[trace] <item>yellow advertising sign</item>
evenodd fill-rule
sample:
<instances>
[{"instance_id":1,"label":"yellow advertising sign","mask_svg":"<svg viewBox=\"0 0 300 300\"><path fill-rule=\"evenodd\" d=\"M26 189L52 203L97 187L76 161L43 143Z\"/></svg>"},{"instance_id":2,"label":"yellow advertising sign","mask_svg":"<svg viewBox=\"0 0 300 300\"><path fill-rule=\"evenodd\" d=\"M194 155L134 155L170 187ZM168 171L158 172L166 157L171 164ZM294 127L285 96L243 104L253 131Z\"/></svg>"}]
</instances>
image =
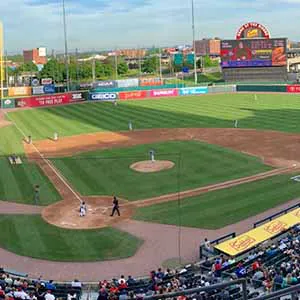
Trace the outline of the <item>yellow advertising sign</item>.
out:
<instances>
[{"instance_id":1,"label":"yellow advertising sign","mask_svg":"<svg viewBox=\"0 0 300 300\"><path fill-rule=\"evenodd\" d=\"M273 237L277 235L281 232L286 230L300 223L300 207L294 210L271 221L247 232L233 239L224 242L214 247L215 248L231 256L236 256Z\"/></svg>"},{"instance_id":2,"label":"yellow advertising sign","mask_svg":"<svg viewBox=\"0 0 300 300\"><path fill-rule=\"evenodd\" d=\"M247 38L254 38L259 36L259 30L257 29L252 29L248 31L246 35Z\"/></svg>"},{"instance_id":3,"label":"yellow advertising sign","mask_svg":"<svg viewBox=\"0 0 300 300\"><path fill-rule=\"evenodd\" d=\"M20 96L30 96L32 92L31 87L23 86L19 87L10 87L8 90L8 95L9 97Z\"/></svg>"}]
</instances>

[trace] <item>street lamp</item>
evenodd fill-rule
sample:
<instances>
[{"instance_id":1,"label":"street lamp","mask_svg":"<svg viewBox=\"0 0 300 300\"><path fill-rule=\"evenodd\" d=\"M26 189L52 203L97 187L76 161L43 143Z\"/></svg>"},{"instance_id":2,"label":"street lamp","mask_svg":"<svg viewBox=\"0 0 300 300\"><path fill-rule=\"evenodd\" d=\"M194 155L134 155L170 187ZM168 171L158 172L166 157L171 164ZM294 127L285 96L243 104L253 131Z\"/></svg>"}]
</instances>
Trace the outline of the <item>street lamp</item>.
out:
<instances>
[{"instance_id":1,"label":"street lamp","mask_svg":"<svg viewBox=\"0 0 300 300\"><path fill-rule=\"evenodd\" d=\"M192 1L192 24L193 40L194 57L194 75L195 83L196 85L198 80L197 71L196 50L195 33L195 25L194 8L194 0L190 0Z\"/></svg>"},{"instance_id":2,"label":"street lamp","mask_svg":"<svg viewBox=\"0 0 300 300\"><path fill-rule=\"evenodd\" d=\"M65 0L62 0L63 12L63 19L64 33L64 37L65 55L65 61L66 75L67 91L71 90L70 89L69 80L69 69L68 52L67 34L66 17L65 4Z\"/></svg>"}]
</instances>

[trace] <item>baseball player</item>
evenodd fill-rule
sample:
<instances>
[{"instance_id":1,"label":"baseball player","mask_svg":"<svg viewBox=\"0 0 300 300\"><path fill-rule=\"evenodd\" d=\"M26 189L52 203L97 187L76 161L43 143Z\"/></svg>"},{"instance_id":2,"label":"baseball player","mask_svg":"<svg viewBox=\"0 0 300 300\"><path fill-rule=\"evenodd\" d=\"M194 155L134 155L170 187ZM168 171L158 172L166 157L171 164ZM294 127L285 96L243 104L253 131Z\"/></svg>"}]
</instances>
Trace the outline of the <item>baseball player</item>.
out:
<instances>
[{"instance_id":1,"label":"baseball player","mask_svg":"<svg viewBox=\"0 0 300 300\"><path fill-rule=\"evenodd\" d=\"M132 122L130 120L128 126L130 131L134 130L133 129Z\"/></svg>"},{"instance_id":2,"label":"baseball player","mask_svg":"<svg viewBox=\"0 0 300 300\"><path fill-rule=\"evenodd\" d=\"M235 120L234 123L234 128L238 128L238 120Z\"/></svg>"},{"instance_id":3,"label":"baseball player","mask_svg":"<svg viewBox=\"0 0 300 300\"><path fill-rule=\"evenodd\" d=\"M54 132L54 141L58 141L58 133L56 132Z\"/></svg>"},{"instance_id":4,"label":"baseball player","mask_svg":"<svg viewBox=\"0 0 300 300\"><path fill-rule=\"evenodd\" d=\"M119 205L118 199L117 199L115 195L113 198L113 207L111 215L110 215L111 217L115 215L114 214L116 211L118 214L118 216L120 216Z\"/></svg>"},{"instance_id":5,"label":"baseball player","mask_svg":"<svg viewBox=\"0 0 300 300\"><path fill-rule=\"evenodd\" d=\"M149 154L150 152L150 158L151 162L155 162L154 152L155 154L154 150L150 150Z\"/></svg>"},{"instance_id":6,"label":"baseball player","mask_svg":"<svg viewBox=\"0 0 300 300\"><path fill-rule=\"evenodd\" d=\"M28 144L32 144L32 138L29 134L28 139Z\"/></svg>"},{"instance_id":7,"label":"baseball player","mask_svg":"<svg viewBox=\"0 0 300 300\"><path fill-rule=\"evenodd\" d=\"M80 217L84 217L86 214L87 208L85 202L84 201L80 203Z\"/></svg>"},{"instance_id":8,"label":"baseball player","mask_svg":"<svg viewBox=\"0 0 300 300\"><path fill-rule=\"evenodd\" d=\"M40 199L40 189L39 185L35 185L34 188L34 200L36 205L37 205Z\"/></svg>"},{"instance_id":9,"label":"baseball player","mask_svg":"<svg viewBox=\"0 0 300 300\"><path fill-rule=\"evenodd\" d=\"M117 100L114 100L114 106L117 106L118 105Z\"/></svg>"}]
</instances>

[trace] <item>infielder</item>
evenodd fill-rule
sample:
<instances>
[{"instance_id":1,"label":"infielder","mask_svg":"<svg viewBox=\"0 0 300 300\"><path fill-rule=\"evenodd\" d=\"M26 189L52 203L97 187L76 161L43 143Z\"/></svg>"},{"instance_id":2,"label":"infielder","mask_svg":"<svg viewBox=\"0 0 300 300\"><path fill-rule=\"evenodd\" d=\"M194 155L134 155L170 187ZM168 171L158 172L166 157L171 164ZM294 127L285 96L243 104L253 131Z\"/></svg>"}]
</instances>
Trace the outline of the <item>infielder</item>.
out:
<instances>
[{"instance_id":1,"label":"infielder","mask_svg":"<svg viewBox=\"0 0 300 300\"><path fill-rule=\"evenodd\" d=\"M56 132L54 132L54 141L58 141L58 133Z\"/></svg>"},{"instance_id":2,"label":"infielder","mask_svg":"<svg viewBox=\"0 0 300 300\"><path fill-rule=\"evenodd\" d=\"M130 131L134 130L133 129L132 122L130 120L128 126Z\"/></svg>"},{"instance_id":3,"label":"infielder","mask_svg":"<svg viewBox=\"0 0 300 300\"><path fill-rule=\"evenodd\" d=\"M149 154L150 152L150 158L151 162L155 162L154 152L155 154L154 150L150 150Z\"/></svg>"},{"instance_id":4,"label":"infielder","mask_svg":"<svg viewBox=\"0 0 300 300\"><path fill-rule=\"evenodd\" d=\"M235 120L234 123L234 128L238 128L238 120Z\"/></svg>"}]
</instances>

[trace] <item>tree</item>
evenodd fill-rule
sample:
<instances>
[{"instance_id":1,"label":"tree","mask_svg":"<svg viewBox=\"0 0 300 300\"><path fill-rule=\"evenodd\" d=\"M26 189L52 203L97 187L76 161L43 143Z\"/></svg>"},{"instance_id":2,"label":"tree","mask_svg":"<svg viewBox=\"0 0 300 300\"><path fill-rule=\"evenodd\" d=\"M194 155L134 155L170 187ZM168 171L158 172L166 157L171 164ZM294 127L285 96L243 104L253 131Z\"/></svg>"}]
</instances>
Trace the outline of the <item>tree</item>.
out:
<instances>
[{"instance_id":1,"label":"tree","mask_svg":"<svg viewBox=\"0 0 300 300\"><path fill-rule=\"evenodd\" d=\"M32 62L27 62L23 64L18 68L20 72L38 72L38 67Z\"/></svg>"},{"instance_id":2,"label":"tree","mask_svg":"<svg viewBox=\"0 0 300 300\"><path fill-rule=\"evenodd\" d=\"M123 75L128 73L128 64L127 66L126 62L120 62L118 65L118 73L119 75Z\"/></svg>"},{"instance_id":3,"label":"tree","mask_svg":"<svg viewBox=\"0 0 300 300\"><path fill-rule=\"evenodd\" d=\"M63 82L66 77L66 74L65 67L64 63L60 62L59 61L55 59L51 59L45 64L42 70L39 75L40 78L51 78L56 82Z\"/></svg>"},{"instance_id":4,"label":"tree","mask_svg":"<svg viewBox=\"0 0 300 300\"><path fill-rule=\"evenodd\" d=\"M146 73L156 73L159 63L159 58L156 56L152 56L147 58L146 58L142 66L142 71Z\"/></svg>"},{"instance_id":5,"label":"tree","mask_svg":"<svg viewBox=\"0 0 300 300\"><path fill-rule=\"evenodd\" d=\"M213 60L207 55L203 57L203 61L204 67L208 68L209 67L215 67L219 65L219 62L215 60Z\"/></svg>"}]
</instances>

